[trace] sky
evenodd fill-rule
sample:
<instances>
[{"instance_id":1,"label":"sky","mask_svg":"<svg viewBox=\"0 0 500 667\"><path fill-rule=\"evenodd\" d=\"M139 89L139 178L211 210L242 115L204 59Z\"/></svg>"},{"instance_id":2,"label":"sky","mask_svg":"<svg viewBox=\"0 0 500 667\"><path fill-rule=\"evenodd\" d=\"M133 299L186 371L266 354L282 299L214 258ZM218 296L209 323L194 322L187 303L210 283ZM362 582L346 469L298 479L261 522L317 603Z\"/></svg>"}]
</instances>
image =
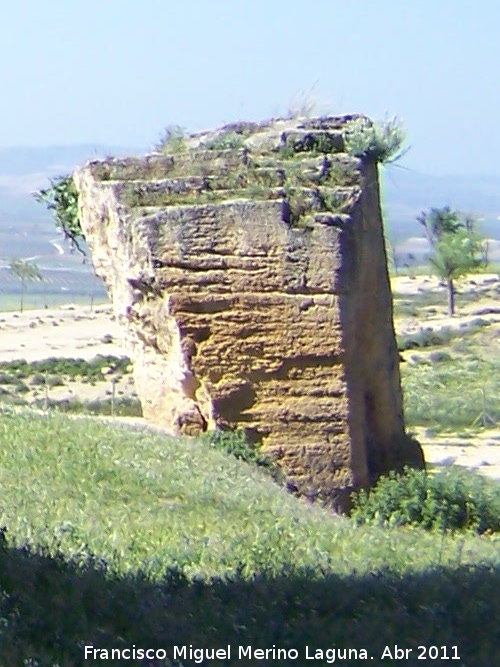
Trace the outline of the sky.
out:
<instances>
[{"instance_id":1,"label":"sky","mask_svg":"<svg viewBox=\"0 0 500 667\"><path fill-rule=\"evenodd\" d=\"M257 120L284 115L304 101L316 103L316 113L364 113L376 119L397 115L406 127L410 149L401 164L406 168L429 174L477 174L500 175L500 82L500 3L496 0L150 0L0 0L0 147L85 144L152 148L168 125L176 124L194 132L237 120Z\"/></svg>"}]
</instances>

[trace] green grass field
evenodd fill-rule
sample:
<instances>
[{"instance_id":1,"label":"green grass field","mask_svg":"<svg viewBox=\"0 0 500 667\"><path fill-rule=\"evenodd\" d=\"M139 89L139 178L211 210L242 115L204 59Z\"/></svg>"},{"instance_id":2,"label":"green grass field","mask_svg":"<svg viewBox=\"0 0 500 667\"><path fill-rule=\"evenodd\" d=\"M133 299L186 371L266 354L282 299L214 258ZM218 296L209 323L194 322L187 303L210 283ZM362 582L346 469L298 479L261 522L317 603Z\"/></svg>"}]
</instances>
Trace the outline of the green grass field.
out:
<instances>
[{"instance_id":1,"label":"green grass field","mask_svg":"<svg viewBox=\"0 0 500 667\"><path fill-rule=\"evenodd\" d=\"M263 472L196 440L178 439L88 419L72 419L60 415L36 416L27 412L6 412L0 416L0 524L7 528L0 553L0 653L2 666L32 665L47 667L98 664L172 665L173 646L215 647L249 645L259 648L296 648L302 657L292 664L330 664L325 657L309 663L304 660L305 647L365 649L377 658L388 644L415 649L407 665L419 665L417 645L456 646L461 659L451 664L484 667L498 663L500 648L495 638L500 622L500 537L438 534L416 529L388 529L364 527L292 497ZM163 647L170 659L155 661L84 661L84 644L104 649L132 647ZM223 665L276 663L232 659L205 663ZM383 664L401 664L388 658ZM363 664L353 659L342 664Z\"/></svg>"}]
</instances>

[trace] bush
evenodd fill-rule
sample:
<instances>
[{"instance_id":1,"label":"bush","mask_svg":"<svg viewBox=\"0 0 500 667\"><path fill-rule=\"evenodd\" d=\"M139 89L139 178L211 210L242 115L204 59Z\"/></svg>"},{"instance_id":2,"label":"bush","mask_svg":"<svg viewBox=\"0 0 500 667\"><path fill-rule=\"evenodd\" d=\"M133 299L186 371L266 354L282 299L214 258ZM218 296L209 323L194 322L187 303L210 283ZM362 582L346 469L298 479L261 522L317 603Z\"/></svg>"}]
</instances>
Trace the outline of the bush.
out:
<instances>
[{"instance_id":1,"label":"bush","mask_svg":"<svg viewBox=\"0 0 500 667\"><path fill-rule=\"evenodd\" d=\"M0 372L0 384L4 385L5 384L16 384L18 381L17 377L9 374L7 373Z\"/></svg>"},{"instance_id":2,"label":"bush","mask_svg":"<svg viewBox=\"0 0 500 667\"><path fill-rule=\"evenodd\" d=\"M46 378L44 373L35 373L30 380L30 384L34 386L38 386L45 385L46 383Z\"/></svg>"},{"instance_id":3,"label":"bush","mask_svg":"<svg viewBox=\"0 0 500 667\"><path fill-rule=\"evenodd\" d=\"M221 451L231 454L237 458L252 464L264 467L272 467L273 463L271 459L262 455L257 448L249 443L245 435L242 431L227 431L215 430L210 433L208 437L210 446Z\"/></svg>"},{"instance_id":4,"label":"bush","mask_svg":"<svg viewBox=\"0 0 500 667\"><path fill-rule=\"evenodd\" d=\"M431 363L441 363L451 361L452 359L451 355L449 353L441 351L435 351L431 353L430 353L428 358Z\"/></svg>"},{"instance_id":5,"label":"bush","mask_svg":"<svg viewBox=\"0 0 500 667\"><path fill-rule=\"evenodd\" d=\"M98 355L89 361L81 358L58 358L52 357L42 360L29 363L24 359L2 362L0 364L0 379L10 377L8 373L14 373L16 378L25 378L32 374L36 379L32 380L32 384L45 384L45 373L56 375L67 376L71 378L82 377L98 380L102 380L102 369L109 368L119 374L125 374L129 372L130 361L129 357L118 357L111 355Z\"/></svg>"},{"instance_id":6,"label":"bush","mask_svg":"<svg viewBox=\"0 0 500 667\"><path fill-rule=\"evenodd\" d=\"M59 401L48 400L48 408L55 409L65 413L88 414L98 416L135 417L142 417L142 407L140 402L137 398L125 397L115 398L113 403L111 399L84 401L72 398ZM45 408L45 401L39 400L33 403L34 407Z\"/></svg>"},{"instance_id":7,"label":"bush","mask_svg":"<svg viewBox=\"0 0 500 667\"><path fill-rule=\"evenodd\" d=\"M398 350L402 351L419 348L439 346L448 344L455 334L451 329L444 329L440 331L434 331L430 329L426 329L410 334L404 335L397 337Z\"/></svg>"},{"instance_id":8,"label":"bush","mask_svg":"<svg viewBox=\"0 0 500 667\"><path fill-rule=\"evenodd\" d=\"M63 234L65 239L69 240L72 249L77 249L82 255L86 255L85 250L80 246L80 242L85 239L84 235L82 231L78 214L78 192L71 173L50 180L50 187L39 191L33 195L35 200L45 205L49 211L53 212L56 226Z\"/></svg>"},{"instance_id":9,"label":"bush","mask_svg":"<svg viewBox=\"0 0 500 667\"><path fill-rule=\"evenodd\" d=\"M368 491L362 490L353 494L353 509L350 516L359 524L372 524L393 526L410 525L439 530L468 530L479 534L500 531L500 500L498 484L473 472L454 467L431 476L424 471L406 468L403 474L392 472L380 479L374 488Z\"/></svg>"},{"instance_id":10,"label":"bush","mask_svg":"<svg viewBox=\"0 0 500 667\"><path fill-rule=\"evenodd\" d=\"M84 403L84 411L96 415L102 415L109 416L113 414L118 417L142 417L142 406L140 402L137 398L127 397L122 397L118 398L115 398L114 403L111 399L101 400L95 400Z\"/></svg>"},{"instance_id":11,"label":"bush","mask_svg":"<svg viewBox=\"0 0 500 667\"><path fill-rule=\"evenodd\" d=\"M56 374L48 374L46 377L46 384L50 387L64 386L64 382L61 376Z\"/></svg>"}]
</instances>

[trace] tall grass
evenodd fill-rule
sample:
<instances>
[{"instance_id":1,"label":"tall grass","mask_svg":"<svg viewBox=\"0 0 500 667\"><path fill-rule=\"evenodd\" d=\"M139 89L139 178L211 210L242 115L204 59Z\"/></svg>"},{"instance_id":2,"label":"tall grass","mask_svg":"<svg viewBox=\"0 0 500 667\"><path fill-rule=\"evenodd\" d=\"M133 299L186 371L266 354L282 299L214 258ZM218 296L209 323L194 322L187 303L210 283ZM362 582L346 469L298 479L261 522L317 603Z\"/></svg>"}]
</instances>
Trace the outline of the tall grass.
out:
<instances>
[{"instance_id":1,"label":"tall grass","mask_svg":"<svg viewBox=\"0 0 500 667\"><path fill-rule=\"evenodd\" d=\"M335 562L335 571L346 574L354 568L360 571L385 568L388 562L397 571L405 570L409 564L407 546L418 541L413 533L399 535L393 542L383 533L370 533L370 565L366 563L367 548L362 539L353 540L353 527L350 522L332 518L326 511L300 503L269 480L267 475L199 441L174 439L86 419L70 419L60 415L32 416L14 413L0 418L0 486L2 493L0 524L7 526L12 545L19 547L26 543L46 546L52 554L61 549L70 555L81 551L98 555L118 574L140 570L153 578L161 577L168 566L176 566L190 576L223 576L243 563L243 572L250 576L259 569L278 573L285 562L294 568L309 567L329 568ZM424 567L435 563L435 544L433 539L421 534L413 565ZM451 543L445 561L454 561L455 549Z\"/></svg>"},{"instance_id":2,"label":"tall grass","mask_svg":"<svg viewBox=\"0 0 500 667\"><path fill-rule=\"evenodd\" d=\"M406 422L408 427L423 426L438 431L447 431L468 428L475 425L481 425L487 421L491 425L500 421L500 406L497 399L500 393L500 361L484 360L472 353L470 347L465 347L464 355L443 355L443 361L436 363L403 364L401 368Z\"/></svg>"}]
</instances>

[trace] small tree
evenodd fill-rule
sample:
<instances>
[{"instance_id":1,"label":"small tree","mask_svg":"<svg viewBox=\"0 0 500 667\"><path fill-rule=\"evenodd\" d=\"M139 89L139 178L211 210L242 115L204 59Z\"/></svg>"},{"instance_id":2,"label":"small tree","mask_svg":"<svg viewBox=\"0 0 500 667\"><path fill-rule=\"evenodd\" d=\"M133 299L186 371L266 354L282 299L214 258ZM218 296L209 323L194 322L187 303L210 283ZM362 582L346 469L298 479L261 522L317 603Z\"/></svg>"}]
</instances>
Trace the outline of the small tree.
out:
<instances>
[{"instance_id":1,"label":"small tree","mask_svg":"<svg viewBox=\"0 0 500 667\"><path fill-rule=\"evenodd\" d=\"M452 210L449 206L441 209L432 208L429 212L423 212L417 219L419 223L423 225L426 236L431 246L431 255L429 260L437 276L446 282L448 303L448 314L451 316L455 314L455 280L476 269L481 264L481 253L482 241L476 231L477 221L469 215L464 217L458 211Z\"/></svg>"},{"instance_id":2,"label":"small tree","mask_svg":"<svg viewBox=\"0 0 500 667\"><path fill-rule=\"evenodd\" d=\"M400 245L403 240L402 236L397 231L389 230L384 223L384 235L389 265L396 275L398 275L400 270L405 266L404 257L405 257L404 253L400 251Z\"/></svg>"},{"instance_id":3,"label":"small tree","mask_svg":"<svg viewBox=\"0 0 500 667\"><path fill-rule=\"evenodd\" d=\"M22 314L24 307L24 297L27 285L30 281L43 281L43 277L38 266L37 265L26 260L18 259L12 259L9 265L9 268L12 274L16 276L21 282L21 290L20 311Z\"/></svg>"},{"instance_id":4,"label":"small tree","mask_svg":"<svg viewBox=\"0 0 500 667\"><path fill-rule=\"evenodd\" d=\"M488 239L483 239L481 243L481 263L484 267L488 266L489 262L490 244Z\"/></svg>"}]
</instances>

